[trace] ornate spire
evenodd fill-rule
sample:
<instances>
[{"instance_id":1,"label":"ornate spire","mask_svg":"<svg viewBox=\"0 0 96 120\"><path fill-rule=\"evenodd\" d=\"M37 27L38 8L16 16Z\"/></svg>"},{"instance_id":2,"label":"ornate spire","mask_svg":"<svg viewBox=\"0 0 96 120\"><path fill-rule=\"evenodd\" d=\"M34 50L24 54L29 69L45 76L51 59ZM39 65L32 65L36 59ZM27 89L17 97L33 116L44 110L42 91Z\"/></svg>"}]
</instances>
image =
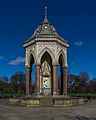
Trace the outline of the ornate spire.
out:
<instances>
[{"instance_id":1,"label":"ornate spire","mask_svg":"<svg viewBox=\"0 0 96 120\"><path fill-rule=\"evenodd\" d=\"M47 18L47 7L45 7L45 17L43 23L49 23L48 19Z\"/></svg>"},{"instance_id":2,"label":"ornate spire","mask_svg":"<svg viewBox=\"0 0 96 120\"><path fill-rule=\"evenodd\" d=\"M45 8L45 19L47 19L47 5Z\"/></svg>"}]
</instances>

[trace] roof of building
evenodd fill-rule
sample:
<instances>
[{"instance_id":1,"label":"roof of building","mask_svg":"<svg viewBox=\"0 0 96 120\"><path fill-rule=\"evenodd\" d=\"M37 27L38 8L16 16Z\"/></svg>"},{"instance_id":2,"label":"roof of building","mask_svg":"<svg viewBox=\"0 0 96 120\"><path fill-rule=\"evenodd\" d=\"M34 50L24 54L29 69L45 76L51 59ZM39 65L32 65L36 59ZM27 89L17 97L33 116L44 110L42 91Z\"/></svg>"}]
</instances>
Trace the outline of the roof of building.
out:
<instances>
[{"instance_id":1,"label":"roof of building","mask_svg":"<svg viewBox=\"0 0 96 120\"><path fill-rule=\"evenodd\" d=\"M47 7L45 7L45 17L41 25L40 24L38 28L37 26L37 28L32 36L26 41L24 42L27 42L37 37L55 37L59 38L65 42L68 42L66 41L61 37L59 35L54 27L52 26L47 17Z\"/></svg>"}]
</instances>

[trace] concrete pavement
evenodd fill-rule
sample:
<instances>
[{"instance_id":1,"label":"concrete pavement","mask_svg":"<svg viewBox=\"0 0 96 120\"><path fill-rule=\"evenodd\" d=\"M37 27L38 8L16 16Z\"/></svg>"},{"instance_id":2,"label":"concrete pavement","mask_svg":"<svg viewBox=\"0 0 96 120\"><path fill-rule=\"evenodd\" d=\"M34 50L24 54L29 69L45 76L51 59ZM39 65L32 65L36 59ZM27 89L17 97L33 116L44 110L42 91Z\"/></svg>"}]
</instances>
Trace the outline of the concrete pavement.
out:
<instances>
[{"instance_id":1,"label":"concrete pavement","mask_svg":"<svg viewBox=\"0 0 96 120\"><path fill-rule=\"evenodd\" d=\"M7 100L0 100L0 120L96 120L96 100L92 100L92 102L91 103L87 103L83 105L76 106L70 107L24 107L8 105L7 102Z\"/></svg>"}]
</instances>

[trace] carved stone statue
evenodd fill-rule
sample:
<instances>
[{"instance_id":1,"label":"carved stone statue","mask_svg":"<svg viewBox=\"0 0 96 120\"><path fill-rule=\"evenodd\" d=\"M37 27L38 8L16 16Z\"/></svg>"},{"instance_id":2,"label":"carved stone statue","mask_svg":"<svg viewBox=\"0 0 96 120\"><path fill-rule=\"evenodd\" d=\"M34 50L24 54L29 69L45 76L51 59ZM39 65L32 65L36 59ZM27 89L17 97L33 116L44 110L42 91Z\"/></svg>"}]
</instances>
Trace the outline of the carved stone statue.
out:
<instances>
[{"instance_id":1,"label":"carved stone statue","mask_svg":"<svg viewBox=\"0 0 96 120\"><path fill-rule=\"evenodd\" d=\"M43 76L50 76L51 72L51 70L50 66L47 61L44 61L42 65L42 72Z\"/></svg>"}]
</instances>

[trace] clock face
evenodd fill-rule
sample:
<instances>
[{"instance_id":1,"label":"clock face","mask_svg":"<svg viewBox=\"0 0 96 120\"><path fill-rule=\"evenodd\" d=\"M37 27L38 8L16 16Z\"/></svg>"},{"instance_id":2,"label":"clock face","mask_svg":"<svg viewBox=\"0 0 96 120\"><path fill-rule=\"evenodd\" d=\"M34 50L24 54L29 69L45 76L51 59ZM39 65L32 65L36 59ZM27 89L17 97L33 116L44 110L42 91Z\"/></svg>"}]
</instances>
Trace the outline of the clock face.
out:
<instances>
[{"instance_id":1,"label":"clock face","mask_svg":"<svg viewBox=\"0 0 96 120\"><path fill-rule=\"evenodd\" d=\"M48 79L45 79L43 82L43 88L49 88L49 83Z\"/></svg>"}]
</instances>

